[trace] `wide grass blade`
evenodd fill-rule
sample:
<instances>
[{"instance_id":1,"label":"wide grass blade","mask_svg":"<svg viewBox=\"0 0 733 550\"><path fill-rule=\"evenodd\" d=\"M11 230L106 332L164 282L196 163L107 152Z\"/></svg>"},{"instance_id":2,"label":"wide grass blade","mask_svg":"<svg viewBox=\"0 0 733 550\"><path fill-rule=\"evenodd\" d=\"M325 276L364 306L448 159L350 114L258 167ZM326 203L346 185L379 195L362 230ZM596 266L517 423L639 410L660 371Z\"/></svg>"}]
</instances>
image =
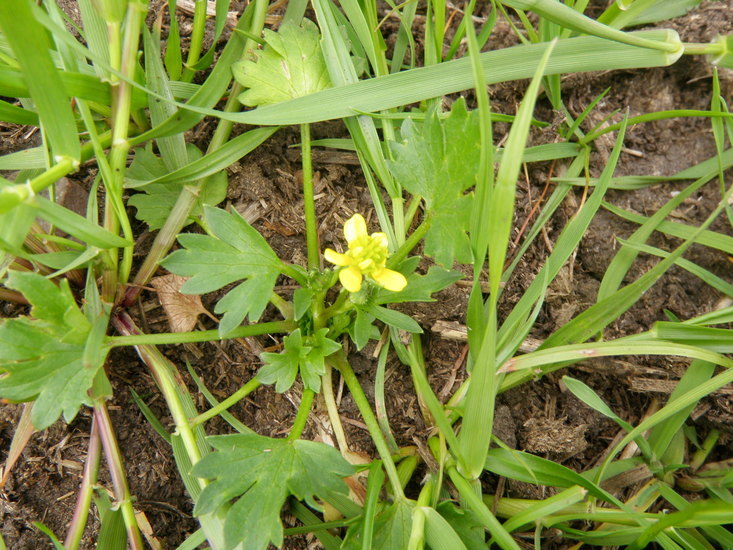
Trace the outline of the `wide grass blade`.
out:
<instances>
[{"instance_id":1,"label":"wide grass blade","mask_svg":"<svg viewBox=\"0 0 733 550\"><path fill-rule=\"evenodd\" d=\"M81 154L79 139L69 97L51 58L51 43L46 31L33 16L29 0L19 0L11 2L0 2L0 27L12 48L20 64L24 79L37 108L43 131L51 152L56 158L65 157L78 160Z\"/></svg>"}]
</instances>

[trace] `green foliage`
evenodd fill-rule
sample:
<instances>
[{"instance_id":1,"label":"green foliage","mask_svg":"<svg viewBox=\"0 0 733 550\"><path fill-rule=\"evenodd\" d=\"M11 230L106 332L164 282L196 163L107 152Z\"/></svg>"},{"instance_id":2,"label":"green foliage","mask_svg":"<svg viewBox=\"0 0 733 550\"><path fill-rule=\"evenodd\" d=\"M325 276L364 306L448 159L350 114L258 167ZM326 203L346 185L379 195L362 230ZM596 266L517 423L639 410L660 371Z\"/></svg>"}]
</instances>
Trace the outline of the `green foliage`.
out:
<instances>
[{"instance_id":1,"label":"green foliage","mask_svg":"<svg viewBox=\"0 0 733 550\"><path fill-rule=\"evenodd\" d=\"M161 228L170 214L180 194L182 187L180 183L172 182L165 183L152 183L142 188L143 193L135 194L128 200L128 204L134 206L137 210L136 218L148 224L150 230L156 230ZM132 180L152 180L166 175L170 172L162 159L154 154L149 147L135 149L135 157L127 172L127 179ZM216 206L226 198L227 182L226 172L221 171L210 178L201 195L197 197L195 204L190 213L190 218L196 218L202 214L204 205ZM188 156L188 164L202 157L201 152L192 144L188 144L186 148Z\"/></svg>"},{"instance_id":2,"label":"green foliage","mask_svg":"<svg viewBox=\"0 0 733 550\"><path fill-rule=\"evenodd\" d=\"M240 103L249 106L255 106L276 103L317 92L330 86L330 82L320 45L320 33L316 25L304 18L300 26L290 22L283 23L277 33L270 30L264 30L264 38L267 44L264 49L254 54L255 59L244 60L234 65L233 70L235 77L240 84L248 89L239 96Z\"/></svg>"},{"instance_id":3,"label":"green foliage","mask_svg":"<svg viewBox=\"0 0 733 550\"><path fill-rule=\"evenodd\" d=\"M325 358L342 348L340 344L326 337L329 329L325 328L319 330L313 335L304 337L301 333L300 329L296 329L290 336L286 336L283 341L284 349L281 353L263 353L261 356L265 363L258 373L257 378L263 383L267 384L276 383L276 391L281 393L290 389L299 371L305 387L316 392L320 391L321 377L325 372Z\"/></svg>"},{"instance_id":4,"label":"green foliage","mask_svg":"<svg viewBox=\"0 0 733 550\"><path fill-rule=\"evenodd\" d=\"M247 223L245 219L235 211L228 213L220 209L204 206L204 219L212 235L181 234L178 239L184 249L176 251L163 261L162 265L175 274L191 278L181 289L182 293L201 294L217 290L235 281L247 279L227 293L217 304L215 312L224 314L219 326L219 333L224 336L237 326L248 316L253 321L258 320L267 305L282 266L281 262L261 235Z\"/></svg>"},{"instance_id":5,"label":"green foliage","mask_svg":"<svg viewBox=\"0 0 733 550\"><path fill-rule=\"evenodd\" d=\"M479 158L480 135L476 111L468 112L463 98L455 102L449 115L443 118L434 108L428 115L423 124L419 125L408 118L402 125L402 142L390 144L395 158L388 165L397 181L412 194L420 196L425 200L427 214L431 219L431 226L425 238L425 252L434 257L438 263L450 267L455 259L463 263L471 262L471 254L467 232L471 209L471 196L465 192L475 184Z\"/></svg>"},{"instance_id":6,"label":"green foliage","mask_svg":"<svg viewBox=\"0 0 733 550\"><path fill-rule=\"evenodd\" d=\"M382 550L403 550L407 548L412 524L412 511L415 503L405 500L400 500L385 508L375 519L372 547ZM343 546L344 550L356 550L362 548L362 523L357 523L347 534Z\"/></svg>"},{"instance_id":7,"label":"green foliage","mask_svg":"<svg viewBox=\"0 0 733 550\"><path fill-rule=\"evenodd\" d=\"M88 392L106 356L106 351L95 338L96 331L76 304L67 281L62 281L58 287L54 283L35 273L10 272L6 287L20 291L33 306L31 316L4 320L0 326L0 370L6 374L0 378L0 397L14 401L35 401L31 418L35 429L45 429L63 414L67 422L72 420L82 405L92 404ZM101 320L106 327L106 317Z\"/></svg>"},{"instance_id":8,"label":"green foliage","mask_svg":"<svg viewBox=\"0 0 733 550\"><path fill-rule=\"evenodd\" d=\"M283 541L283 529L280 519L280 511L289 494L313 504L313 496L324 498L331 494L346 494L346 486L342 478L354 473L353 468L342 458L337 450L322 443L300 440L292 441L273 439L254 434L238 434L211 437L207 440L216 450L195 465L193 471L196 476L213 480L203 491L195 506L195 515L202 515L226 508L225 532L226 550L232 549L238 544L249 550L265 549L270 542L279 547ZM235 499L230 508L226 504Z\"/></svg>"}]
</instances>

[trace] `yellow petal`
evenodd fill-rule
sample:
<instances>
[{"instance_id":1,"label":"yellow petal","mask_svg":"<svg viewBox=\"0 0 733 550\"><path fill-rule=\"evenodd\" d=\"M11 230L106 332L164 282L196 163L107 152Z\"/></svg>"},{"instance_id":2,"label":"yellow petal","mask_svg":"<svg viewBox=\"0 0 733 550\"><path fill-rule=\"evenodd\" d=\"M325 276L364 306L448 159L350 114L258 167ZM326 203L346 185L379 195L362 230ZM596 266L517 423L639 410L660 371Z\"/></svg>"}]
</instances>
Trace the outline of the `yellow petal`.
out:
<instances>
[{"instance_id":1,"label":"yellow petal","mask_svg":"<svg viewBox=\"0 0 733 550\"><path fill-rule=\"evenodd\" d=\"M339 278L341 283L346 290L353 293L357 292L361 289L362 281L362 274L356 267L349 267L341 270L339 273Z\"/></svg>"},{"instance_id":2,"label":"yellow petal","mask_svg":"<svg viewBox=\"0 0 733 550\"><path fill-rule=\"evenodd\" d=\"M382 232L377 232L379 233L374 233L370 236L374 239L379 241L379 245L385 249L388 247L388 240L386 234Z\"/></svg>"},{"instance_id":3,"label":"yellow petal","mask_svg":"<svg viewBox=\"0 0 733 550\"><path fill-rule=\"evenodd\" d=\"M344 233L346 241L350 245L359 238L367 235L366 223L363 217L357 213L344 223Z\"/></svg>"},{"instance_id":4,"label":"yellow petal","mask_svg":"<svg viewBox=\"0 0 733 550\"><path fill-rule=\"evenodd\" d=\"M346 254L342 254L335 251L327 247L324 252L324 258L329 262L339 266L346 266L350 264L350 258Z\"/></svg>"},{"instance_id":5,"label":"yellow petal","mask_svg":"<svg viewBox=\"0 0 733 550\"><path fill-rule=\"evenodd\" d=\"M401 273L385 268L371 273L371 277L381 286L390 291L398 292L404 289L407 284L407 280Z\"/></svg>"}]
</instances>

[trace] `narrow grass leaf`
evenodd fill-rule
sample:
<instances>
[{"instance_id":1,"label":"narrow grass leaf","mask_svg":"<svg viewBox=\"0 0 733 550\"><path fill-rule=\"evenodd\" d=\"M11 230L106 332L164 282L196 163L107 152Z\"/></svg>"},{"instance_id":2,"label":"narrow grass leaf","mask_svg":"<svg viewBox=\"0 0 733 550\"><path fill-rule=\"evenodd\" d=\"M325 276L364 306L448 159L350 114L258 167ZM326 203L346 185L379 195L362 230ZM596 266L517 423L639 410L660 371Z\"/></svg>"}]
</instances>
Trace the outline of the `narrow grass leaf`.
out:
<instances>
[{"instance_id":1,"label":"narrow grass leaf","mask_svg":"<svg viewBox=\"0 0 733 550\"><path fill-rule=\"evenodd\" d=\"M729 283L725 280L699 265L683 258L678 258L674 264L684 269L723 294L729 297L733 297L733 284ZM632 243L622 239L618 239L622 245L631 247L636 250L664 258L669 256L669 252L652 246L641 244Z\"/></svg>"},{"instance_id":2,"label":"narrow grass leaf","mask_svg":"<svg viewBox=\"0 0 733 550\"><path fill-rule=\"evenodd\" d=\"M586 405L615 422L626 432L630 432L633 428L630 424L621 418L602 400L598 394L583 382L566 375L561 379L571 393ZM647 459L652 459L652 454L650 446L647 440L642 437L635 440L640 450Z\"/></svg>"},{"instance_id":3,"label":"narrow grass leaf","mask_svg":"<svg viewBox=\"0 0 733 550\"><path fill-rule=\"evenodd\" d=\"M79 139L69 97L51 58L51 45L48 34L34 17L30 8L30 1L20 0L16 2L0 2L0 27L13 50L20 64L24 79L36 106L44 133L52 153L56 158L65 157L79 160L81 153ZM34 40L28 40L28 36L33 36Z\"/></svg>"},{"instance_id":4,"label":"narrow grass leaf","mask_svg":"<svg viewBox=\"0 0 733 550\"><path fill-rule=\"evenodd\" d=\"M104 249L132 246L130 242L112 233L74 212L38 195L33 198L33 205L37 207L40 216L55 226L93 246Z\"/></svg>"},{"instance_id":5,"label":"narrow grass leaf","mask_svg":"<svg viewBox=\"0 0 733 550\"><path fill-rule=\"evenodd\" d=\"M668 38L668 41L662 44L651 44L645 40L640 38L632 33L626 33L592 19L578 12L569 6L552 0L501 0L502 4L521 10L530 10L545 18L558 24L563 27L591 35L636 46L651 48L658 48L670 53L675 60L681 56L683 51L682 43L676 33Z\"/></svg>"},{"instance_id":6,"label":"narrow grass leaf","mask_svg":"<svg viewBox=\"0 0 733 550\"><path fill-rule=\"evenodd\" d=\"M136 188L150 184L175 182L180 183L191 182L218 173L255 149L278 130L278 126L269 128L256 128L229 140L226 144L212 152L197 159L165 175L146 180L126 180L126 188Z\"/></svg>"},{"instance_id":7,"label":"narrow grass leaf","mask_svg":"<svg viewBox=\"0 0 733 550\"><path fill-rule=\"evenodd\" d=\"M687 345L696 346L720 353L724 353L728 354L733 353L733 331L729 329L719 329L672 322L656 322L651 332L659 339L682 343Z\"/></svg>"},{"instance_id":8,"label":"narrow grass leaf","mask_svg":"<svg viewBox=\"0 0 733 550\"><path fill-rule=\"evenodd\" d=\"M461 453L469 470L465 473L475 479L480 475L485 463L492 431L494 400L496 392L496 309L502 273L508 246L511 224L513 219L516 181L521 165L522 152L525 146L531 119L542 75L555 46L554 42L547 47L518 111L508 137L504 159L499 167L494 186L489 192L491 199L485 231L491 235L488 252L490 294L489 303L489 321L486 326L480 349L476 353L468 389L462 427L460 437Z\"/></svg>"},{"instance_id":9,"label":"narrow grass leaf","mask_svg":"<svg viewBox=\"0 0 733 550\"><path fill-rule=\"evenodd\" d=\"M203 529L200 528L186 538L183 543L177 546L175 550L197 550L203 543L207 542L207 539Z\"/></svg>"},{"instance_id":10,"label":"narrow grass leaf","mask_svg":"<svg viewBox=\"0 0 733 550\"><path fill-rule=\"evenodd\" d=\"M540 523L548 516L562 511L572 505L582 501L589 491L579 486L574 486L563 491L526 508L521 512L513 516L504 523L504 527L507 531L512 532L524 526Z\"/></svg>"},{"instance_id":11,"label":"narrow grass leaf","mask_svg":"<svg viewBox=\"0 0 733 550\"><path fill-rule=\"evenodd\" d=\"M652 337L647 334L640 337L628 337L606 342L593 342L581 344L557 345L546 348L542 347L533 352L512 358L501 366L499 372L509 373L522 370L538 368L545 372L556 370L553 365L558 363L583 361L593 357L600 357L626 355L674 355L699 359L710 361L729 368L733 367L733 361L720 354L695 345L677 344L666 340L661 341Z\"/></svg>"},{"instance_id":12,"label":"narrow grass leaf","mask_svg":"<svg viewBox=\"0 0 733 550\"><path fill-rule=\"evenodd\" d=\"M159 125L169 118L175 116L178 110L173 103L173 95L169 85L167 76L160 58L159 41L159 33L154 37L148 30L144 29L143 36L145 60L145 72L147 84L158 96L150 96L148 101L151 121L153 126ZM156 140L161 157L169 171L174 171L183 167L188 163L188 156L186 150L186 145L183 133L178 133L171 136L161 137Z\"/></svg>"},{"instance_id":13,"label":"narrow grass leaf","mask_svg":"<svg viewBox=\"0 0 733 550\"><path fill-rule=\"evenodd\" d=\"M89 50L97 56L105 60L109 60L109 44L107 32L107 25L99 10L94 7L93 0L79 0L78 4L81 15L84 31L84 38ZM110 73L103 67L93 63L95 72L100 80L105 81L110 81ZM174 23L175 18L171 18L171 27Z\"/></svg>"},{"instance_id":14,"label":"narrow grass leaf","mask_svg":"<svg viewBox=\"0 0 733 550\"><path fill-rule=\"evenodd\" d=\"M705 230L695 237L695 242L699 244L711 247L733 255L733 237L709 230ZM662 221L658 225L656 230L671 236L683 239L689 239L699 230L696 227L677 222ZM604 208L624 219L639 224L644 224L649 218L639 214L625 210L609 203L604 203Z\"/></svg>"},{"instance_id":15,"label":"narrow grass leaf","mask_svg":"<svg viewBox=\"0 0 733 550\"><path fill-rule=\"evenodd\" d=\"M130 390L133 400L158 435L168 443L171 444L171 435L140 396L132 388Z\"/></svg>"}]
</instances>

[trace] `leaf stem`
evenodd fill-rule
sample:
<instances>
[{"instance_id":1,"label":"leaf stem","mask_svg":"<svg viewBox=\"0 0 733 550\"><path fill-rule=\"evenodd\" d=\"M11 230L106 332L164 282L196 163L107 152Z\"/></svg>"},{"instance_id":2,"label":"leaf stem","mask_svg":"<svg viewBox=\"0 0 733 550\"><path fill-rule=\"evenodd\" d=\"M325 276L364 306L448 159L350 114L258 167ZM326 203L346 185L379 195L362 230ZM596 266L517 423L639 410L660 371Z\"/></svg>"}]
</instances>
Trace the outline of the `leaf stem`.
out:
<instances>
[{"instance_id":1,"label":"leaf stem","mask_svg":"<svg viewBox=\"0 0 733 550\"><path fill-rule=\"evenodd\" d=\"M419 243L424 237L431 225L432 221L432 215L427 215L415 230L403 243L400 247L388 260L388 267L393 267L399 265L407 256Z\"/></svg>"},{"instance_id":2,"label":"leaf stem","mask_svg":"<svg viewBox=\"0 0 733 550\"><path fill-rule=\"evenodd\" d=\"M344 354L341 350L328 358L340 372L346 384L349 389L366 425L384 465L385 470L390 482L394 496L396 500L404 500L405 496L395 464L390 453L389 448L383 436L378 423L365 394L359 383L357 378Z\"/></svg>"},{"instance_id":3,"label":"leaf stem","mask_svg":"<svg viewBox=\"0 0 733 550\"><path fill-rule=\"evenodd\" d=\"M66 550L75 550L79 548L86 524L93 494L93 488L96 483L101 455L101 442L97 417L93 414L87 454L81 483L74 512L64 544Z\"/></svg>"},{"instance_id":4,"label":"leaf stem","mask_svg":"<svg viewBox=\"0 0 733 550\"><path fill-rule=\"evenodd\" d=\"M315 394L313 390L306 388L303 391L300 405L291 431L287 438L290 442L299 439L306 425Z\"/></svg>"},{"instance_id":5,"label":"leaf stem","mask_svg":"<svg viewBox=\"0 0 733 550\"><path fill-rule=\"evenodd\" d=\"M237 327L222 338L216 330L212 330L172 333L148 334L127 334L120 336L113 336L107 337L107 344L113 347L121 346L154 345L176 344L198 342L217 341L274 333L287 333L298 327L291 321L277 321Z\"/></svg>"},{"instance_id":6,"label":"leaf stem","mask_svg":"<svg viewBox=\"0 0 733 550\"><path fill-rule=\"evenodd\" d=\"M133 550L144 550L144 546L133 508L128 485L125 477L120 450L113 429L106 405L103 401L97 400L94 405L94 416L98 424L101 442L105 455L113 485L115 498L121 510L128 536L128 540Z\"/></svg>"},{"instance_id":7,"label":"leaf stem","mask_svg":"<svg viewBox=\"0 0 733 550\"><path fill-rule=\"evenodd\" d=\"M255 376L233 394L210 409L190 420L192 427L199 425L208 420L222 413L237 403L258 388L262 384Z\"/></svg>"},{"instance_id":8,"label":"leaf stem","mask_svg":"<svg viewBox=\"0 0 733 550\"><path fill-rule=\"evenodd\" d=\"M310 128L310 124L301 124L300 128L301 134L302 167L303 181L304 209L305 219L308 263L309 269L318 269L320 266L320 251L316 219L312 166L312 162Z\"/></svg>"}]
</instances>

